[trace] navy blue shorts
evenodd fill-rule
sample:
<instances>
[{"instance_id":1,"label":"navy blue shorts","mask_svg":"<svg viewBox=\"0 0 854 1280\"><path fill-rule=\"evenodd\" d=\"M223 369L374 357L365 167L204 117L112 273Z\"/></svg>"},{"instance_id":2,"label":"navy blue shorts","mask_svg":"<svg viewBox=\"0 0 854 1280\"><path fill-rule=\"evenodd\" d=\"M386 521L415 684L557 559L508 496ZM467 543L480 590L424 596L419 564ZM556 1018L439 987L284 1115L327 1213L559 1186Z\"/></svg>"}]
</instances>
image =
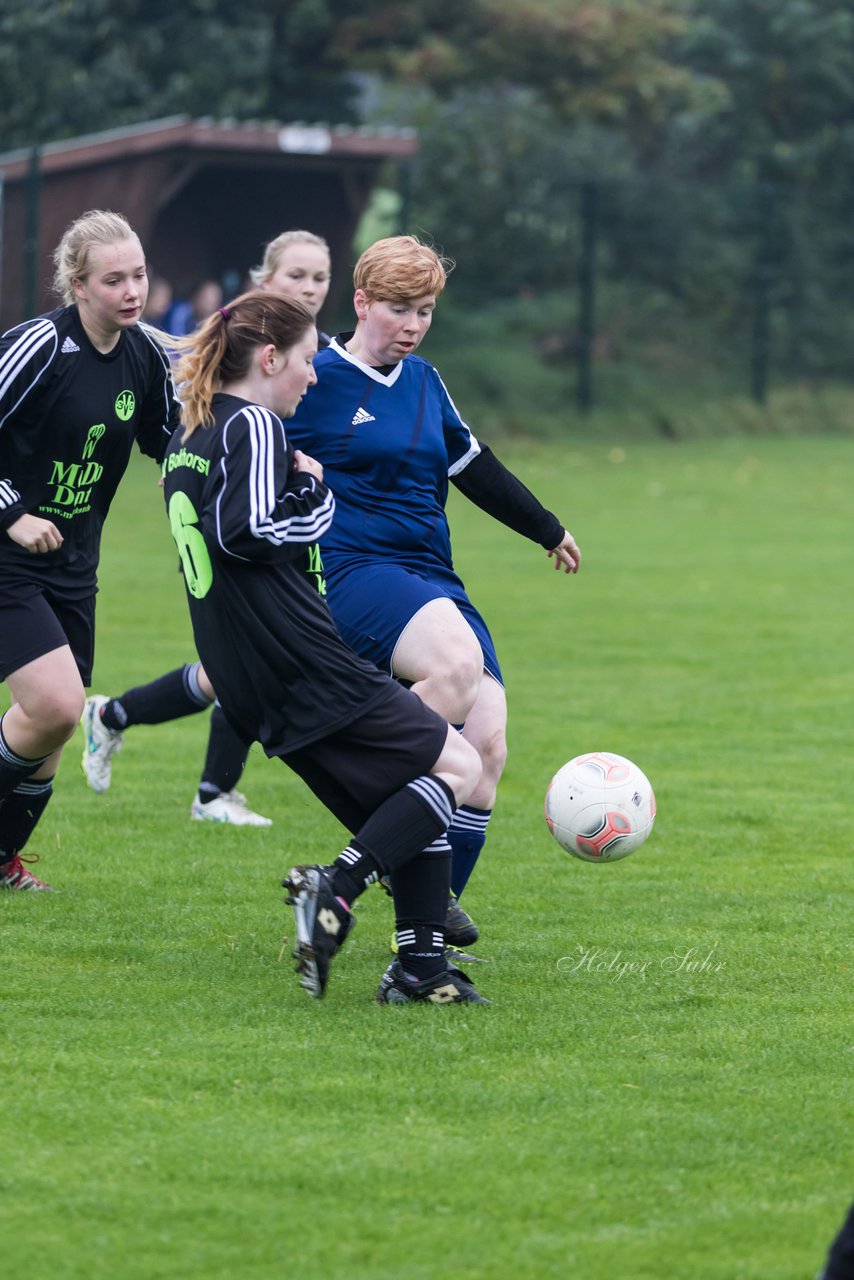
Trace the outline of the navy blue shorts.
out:
<instances>
[{"instance_id":1,"label":"navy blue shorts","mask_svg":"<svg viewBox=\"0 0 854 1280\"><path fill-rule=\"evenodd\" d=\"M95 596L69 600L56 597L49 589L32 582L7 583L0 580L0 680L6 680L8 676L43 655L66 645L70 647L85 687L91 684L94 650Z\"/></svg>"},{"instance_id":2,"label":"navy blue shorts","mask_svg":"<svg viewBox=\"0 0 854 1280\"><path fill-rule=\"evenodd\" d=\"M376 562L363 564L344 572L327 570L327 600L336 624L344 639L356 652L370 660L382 670L392 674L392 658L395 646L407 624L422 607L435 599L448 598L455 604L475 633L483 652L485 670L503 686L501 673L492 638L485 622L468 598L461 580L451 571L438 567L420 571L403 565Z\"/></svg>"}]
</instances>

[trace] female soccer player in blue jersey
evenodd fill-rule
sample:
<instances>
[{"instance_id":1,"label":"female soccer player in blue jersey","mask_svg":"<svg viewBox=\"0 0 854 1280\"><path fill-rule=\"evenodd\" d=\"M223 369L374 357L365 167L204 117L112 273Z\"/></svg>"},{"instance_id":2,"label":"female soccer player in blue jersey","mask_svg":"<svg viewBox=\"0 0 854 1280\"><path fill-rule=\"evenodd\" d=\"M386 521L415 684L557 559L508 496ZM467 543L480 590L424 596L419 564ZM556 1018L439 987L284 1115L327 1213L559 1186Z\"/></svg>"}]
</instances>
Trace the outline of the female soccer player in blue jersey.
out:
<instances>
[{"instance_id":1,"label":"female soccer player in blue jersey","mask_svg":"<svg viewBox=\"0 0 854 1280\"><path fill-rule=\"evenodd\" d=\"M506 756L506 703L499 664L488 629L455 572L445 508L449 480L484 511L543 546L559 571L577 572L581 554L572 536L472 433L460 416L437 371L415 353L430 326L436 302L445 285L448 263L412 236L397 236L378 241L360 257L354 272L356 331L338 337L316 358L317 383L300 405L289 430L293 441L321 461L337 502L336 520L320 541L331 610L344 639L357 651L408 684L433 708L458 726L480 753L484 772L474 793L456 813L448 835L454 852L453 894L461 894L481 850ZM464 946L477 939L477 929L458 907L450 913Z\"/></svg>"},{"instance_id":2,"label":"female soccer player in blue jersey","mask_svg":"<svg viewBox=\"0 0 854 1280\"><path fill-rule=\"evenodd\" d=\"M83 771L91 788L101 794L111 786L113 757L121 747L125 730L141 724L158 724L206 710L213 705L203 771L189 811L194 820L243 826L269 826L271 820L252 810L236 786L246 766L248 748L235 733L215 701L215 694L200 662L187 663L143 685L137 685L114 698L98 693L87 698L83 719ZM325 239L304 229L288 229L266 244L261 264L250 271L251 281L258 288L298 299L316 318L327 298L331 277L330 249ZM328 336L318 332L319 346L328 345Z\"/></svg>"},{"instance_id":3,"label":"female soccer player in blue jersey","mask_svg":"<svg viewBox=\"0 0 854 1280\"><path fill-rule=\"evenodd\" d=\"M464 975L447 961L443 931L450 877L450 850L444 837L454 809L468 797L481 772L477 752L421 700L347 648L339 635L319 588L312 549L334 519L335 501L317 461L292 446L284 424L315 377L312 361L318 343L312 315L296 301L270 292L254 291L241 296L203 324L176 373L182 388L182 430L175 432L164 462L164 489L171 526L181 556L197 650L231 724L247 744L256 740L295 771L354 835L332 865L297 865L285 877L297 924L297 957L303 985L315 998L324 995L332 960L353 926L352 902L381 876L390 876L400 951L379 984L380 1003L484 1003Z\"/></svg>"},{"instance_id":4,"label":"female soccer player in blue jersey","mask_svg":"<svg viewBox=\"0 0 854 1280\"><path fill-rule=\"evenodd\" d=\"M21 855L50 798L62 747L77 728L93 664L96 579L102 526L135 441L144 452L160 462L179 416L169 364L162 347L138 324L148 293L145 255L129 222L116 213L94 210L71 223L55 252L55 286L65 305L15 327L0 338L0 676L9 686L13 703L0 721L0 888L42 890L49 887L30 872Z\"/></svg>"}]
</instances>

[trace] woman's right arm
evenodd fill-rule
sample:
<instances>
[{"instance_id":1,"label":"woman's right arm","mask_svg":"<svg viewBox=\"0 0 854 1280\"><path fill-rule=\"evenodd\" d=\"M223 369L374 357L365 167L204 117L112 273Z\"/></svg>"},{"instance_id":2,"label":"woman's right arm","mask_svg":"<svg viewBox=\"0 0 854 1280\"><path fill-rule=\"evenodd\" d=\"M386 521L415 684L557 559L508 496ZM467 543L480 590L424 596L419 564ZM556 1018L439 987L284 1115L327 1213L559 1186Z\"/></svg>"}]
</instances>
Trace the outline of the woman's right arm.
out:
<instances>
[{"instance_id":1,"label":"woman's right arm","mask_svg":"<svg viewBox=\"0 0 854 1280\"><path fill-rule=\"evenodd\" d=\"M30 323L17 327L0 337L0 446L3 434L15 430L17 418L30 398L36 393L55 356L58 343L56 327L51 320L40 318ZM51 521L29 514L26 510L14 477L0 475L0 532L5 532L11 540L34 554L53 551L62 544L62 536Z\"/></svg>"},{"instance_id":2,"label":"woman's right arm","mask_svg":"<svg viewBox=\"0 0 854 1280\"><path fill-rule=\"evenodd\" d=\"M297 450L293 467L289 471L287 443L282 422L273 414L254 405L229 423L223 436L226 447L222 468L222 487L215 503L205 517L207 538L212 538L228 553L252 560L278 560L301 557L306 545L318 541L331 525L335 507L333 495L323 482L321 464Z\"/></svg>"}]
</instances>

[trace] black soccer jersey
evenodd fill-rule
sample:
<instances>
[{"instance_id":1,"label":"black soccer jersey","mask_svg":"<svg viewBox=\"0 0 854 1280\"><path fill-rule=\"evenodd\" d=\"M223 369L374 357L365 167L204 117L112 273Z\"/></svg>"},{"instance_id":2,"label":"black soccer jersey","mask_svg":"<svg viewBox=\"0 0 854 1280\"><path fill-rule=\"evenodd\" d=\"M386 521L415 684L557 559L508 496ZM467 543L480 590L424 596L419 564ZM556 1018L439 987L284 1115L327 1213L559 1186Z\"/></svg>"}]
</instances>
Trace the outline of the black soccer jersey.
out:
<instances>
[{"instance_id":1,"label":"black soccer jersey","mask_svg":"<svg viewBox=\"0 0 854 1280\"><path fill-rule=\"evenodd\" d=\"M102 526L118 484L126 470L134 439L142 451L160 462L180 415L167 356L141 324L122 332L112 352L100 354L86 335L75 305L68 305L14 327L0 338L0 574L7 578L42 582L60 596L81 597L94 592ZM59 550L33 556L11 540L4 530L26 512L52 521L65 539Z\"/></svg>"},{"instance_id":2,"label":"black soccer jersey","mask_svg":"<svg viewBox=\"0 0 854 1280\"><path fill-rule=\"evenodd\" d=\"M394 684L371 664L356 656L341 640L317 584L316 541L330 526L336 506L330 489L312 475L293 471L293 451L281 420L272 412L233 396L219 394L213 401L214 425L197 428L185 442L180 428L173 436L163 467L165 495L171 527L181 555L196 647L226 715L247 742L259 740L270 756L289 753L354 721L384 699Z\"/></svg>"}]
</instances>

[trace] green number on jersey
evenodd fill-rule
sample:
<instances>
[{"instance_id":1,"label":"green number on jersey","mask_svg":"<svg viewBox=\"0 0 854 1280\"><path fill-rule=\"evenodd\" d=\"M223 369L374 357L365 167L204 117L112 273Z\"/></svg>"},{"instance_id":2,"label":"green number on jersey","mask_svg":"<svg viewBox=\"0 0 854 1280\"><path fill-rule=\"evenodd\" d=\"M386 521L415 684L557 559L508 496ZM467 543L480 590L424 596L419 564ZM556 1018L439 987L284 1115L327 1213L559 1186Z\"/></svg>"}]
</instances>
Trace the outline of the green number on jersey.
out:
<instances>
[{"instance_id":1,"label":"green number on jersey","mask_svg":"<svg viewBox=\"0 0 854 1280\"><path fill-rule=\"evenodd\" d=\"M308 562L307 571L309 576L314 578L318 593L323 597L327 595L327 590L322 561L319 545L315 543L310 545L308 549Z\"/></svg>"},{"instance_id":2,"label":"green number on jersey","mask_svg":"<svg viewBox=\"0 0 854 1280\"><path fill-rule=\"evenodd\" d=\"M177 490L169 501L168 512L172 534L179 551L188 590L193 597L201 599L209 592L213 579L213 571L210 557L198 524L199 517L189 496Z\"/></svg>"}]
</instances>

